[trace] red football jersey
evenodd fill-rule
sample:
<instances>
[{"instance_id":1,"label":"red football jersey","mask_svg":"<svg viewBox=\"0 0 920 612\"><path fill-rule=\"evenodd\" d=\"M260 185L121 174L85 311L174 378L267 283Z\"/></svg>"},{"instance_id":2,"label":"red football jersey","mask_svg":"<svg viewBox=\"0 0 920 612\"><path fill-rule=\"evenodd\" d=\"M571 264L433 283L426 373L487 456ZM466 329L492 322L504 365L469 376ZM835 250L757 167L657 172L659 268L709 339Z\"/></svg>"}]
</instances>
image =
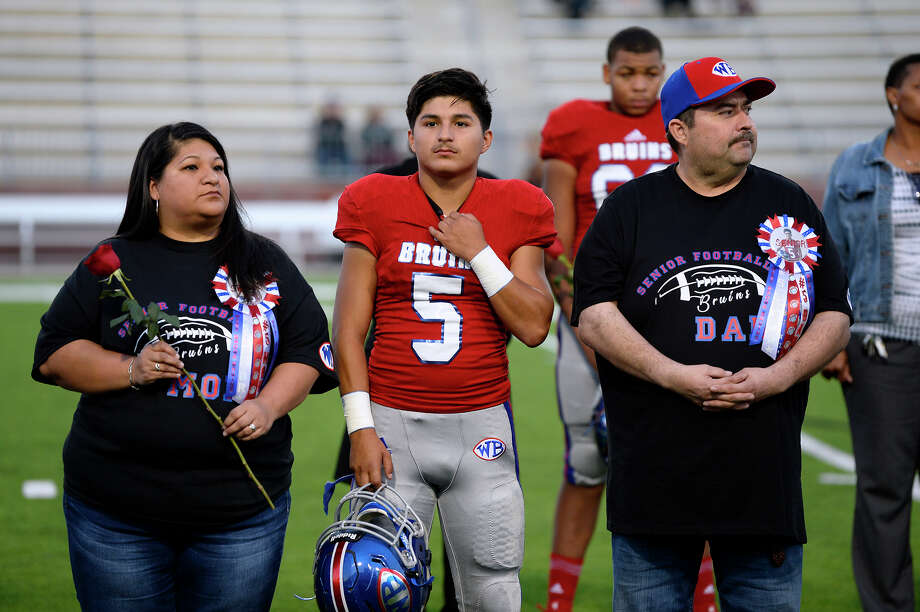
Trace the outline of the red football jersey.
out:
<instances>
[{"instance_id":1,"label":"red football jersey","mask_svg":"<svg viewBox=\"0 0 920 612\"><path fill-rule=\"evenodd\" d=\"M576 225L572 253L577 253L578 246L604 200L615 188L631 179L663 168L675 161L676 157L667 141L659 103L655 104L645 115L633 117L609 110L609 102L578 99L566 103L551 111L543 128L540 154L542 159L557 159L567 162L577 169L575 188Z\"/></svg>"},{"instance_id":2,"label":"red football jersey","mask_svg":"<svg viewBox=\"0 0 920 612\"><path fill-rule=\"evenodd\" d=\"M417 173L409 177L372 174L348 186L339 200L338 216L334 236L345 242L358 242L376 256L377 287L373 315L376 322L374 345L369 359L370 399L388 407L427 412L464 412L501 404L510 398L506 344L509 332L493 309L478 279L467 262L451 254L434 240L427 229L440 221L420 186ZM524 245L547 247L555 237L552 204L541 190L523 181L478 179L459 211L472 214L482 223L486 241L509 268L511 254Z\"/></svg>"}]
</instances>

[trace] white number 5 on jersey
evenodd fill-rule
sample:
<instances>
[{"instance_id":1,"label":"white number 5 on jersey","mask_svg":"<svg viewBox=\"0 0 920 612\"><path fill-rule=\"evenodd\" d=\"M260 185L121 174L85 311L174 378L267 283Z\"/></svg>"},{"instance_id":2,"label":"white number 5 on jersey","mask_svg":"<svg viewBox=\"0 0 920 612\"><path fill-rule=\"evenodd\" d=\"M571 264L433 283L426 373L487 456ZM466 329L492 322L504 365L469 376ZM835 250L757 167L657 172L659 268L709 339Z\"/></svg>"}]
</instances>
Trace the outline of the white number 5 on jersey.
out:
<instances>
[{"instance_id":1,"label":"white number 5 on jersey","mask_svg":"<svg viewBox=\"0 0 920 612\"><path fill-rule=\"evenodd\" d=\"M412 274L412 308L423 322L441 322L441 340L416 339L411 341L412 348L419 360L424 363L449 363L460 350L462 342L462 315L453 303L446 301L432 301L432 294L451 295L461 295L463 287L463 278L459 276L417 272Z\"/></svg>"}]
</instances>

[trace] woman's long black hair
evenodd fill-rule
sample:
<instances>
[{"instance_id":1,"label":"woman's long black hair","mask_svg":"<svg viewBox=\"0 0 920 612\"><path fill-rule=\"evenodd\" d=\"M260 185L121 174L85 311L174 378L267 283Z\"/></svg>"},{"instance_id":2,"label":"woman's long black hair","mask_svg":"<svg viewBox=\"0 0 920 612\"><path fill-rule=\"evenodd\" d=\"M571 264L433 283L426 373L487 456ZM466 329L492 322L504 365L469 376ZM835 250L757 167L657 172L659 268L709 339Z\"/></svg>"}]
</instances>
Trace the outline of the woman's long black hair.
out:
<instances>
[{"instance_id":1,"label":"woman's long black hair","mask_svg":"<svg viewBox=\"0 0 920 612\"><path fill-rule=\"evenodd\" d=\"M153 131L145 140L138 151L131 174L125 211L115 237L137 240L150 239L158 233L159 227L156 205L149 192L150 181L159 181L166 166L176 155L181 144L192 139L200 139L211 144L222 160L229 185L228 206L220 226L214 253L216 260L227 265L231 281L242 295L250 299L255 297L265 282L265 274L270 271L270 254L272 243L267 239L246 229L242 217L244 213L230 178L228 160L224 149L216 137L205 128L195 123L182 122L162 126Z\"/></svg>"}]
</instances>

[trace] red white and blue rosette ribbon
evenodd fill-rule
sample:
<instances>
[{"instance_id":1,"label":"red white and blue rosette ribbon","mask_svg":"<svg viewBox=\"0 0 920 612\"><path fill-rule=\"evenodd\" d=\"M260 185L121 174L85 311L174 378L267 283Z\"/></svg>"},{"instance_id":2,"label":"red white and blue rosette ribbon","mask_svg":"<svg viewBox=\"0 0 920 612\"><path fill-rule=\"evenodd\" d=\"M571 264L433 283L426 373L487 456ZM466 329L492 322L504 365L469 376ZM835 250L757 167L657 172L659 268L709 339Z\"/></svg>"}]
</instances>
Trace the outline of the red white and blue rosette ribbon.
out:
<instances>
[{"instance_id":1,"label":"red white and blue rosette ribbon","mask_svg":"<svg viewBox=\"0 0 920 612\"><path fill-rule=\"evenodd\" d=\"M272 370L278 353L279 335L277 322L272 310L281 299L277 282L268 277L257 298L248 302L236 290L229 278L226 266L222 264L211 283L220 302L233 311L231 349L224 400L239 403L257 396Z\"/></svg>"},{"instance_id":2,"label":"red white and blue rosette ribbon","mask_svg":"<svg viewBox=\"0 0 920 612\"><path fill-rule=\"evenodd\" d=\"M750 341L751 345L761 344L761 350L774 359L779 359L790 349L801 336L807 324L813 316L814 296L813 270L818 264L820 239L811 227L787 215L776 215L766 219L757 229L758 244L771 263L763 296L754 324Z\"/></svg>"}]
</instances>

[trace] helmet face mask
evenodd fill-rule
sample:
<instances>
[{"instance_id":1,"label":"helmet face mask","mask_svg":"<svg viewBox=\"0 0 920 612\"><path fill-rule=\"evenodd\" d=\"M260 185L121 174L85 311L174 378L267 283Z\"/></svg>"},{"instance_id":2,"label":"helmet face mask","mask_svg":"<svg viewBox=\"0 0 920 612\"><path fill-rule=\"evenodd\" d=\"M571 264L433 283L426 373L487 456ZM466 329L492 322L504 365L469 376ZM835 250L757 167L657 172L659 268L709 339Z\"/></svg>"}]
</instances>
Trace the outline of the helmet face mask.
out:
<instances>
[{"instance_id":1,"label":"helmet face mask","mask_svg":"<svg viewBox=\"0 0 920 612\"><path fill-rule=\"evenodd\" d=\"M314 565L314 586L319 609L325 612L363 611L400 612L421 612L426 604L433 579L430 574L430 555L427 531L419 517L395 490L385 484L373 491L369 485L351 490L341 498L334 514L334 521L320 536L317 542Z\"/></svg>"}]
</instances>

